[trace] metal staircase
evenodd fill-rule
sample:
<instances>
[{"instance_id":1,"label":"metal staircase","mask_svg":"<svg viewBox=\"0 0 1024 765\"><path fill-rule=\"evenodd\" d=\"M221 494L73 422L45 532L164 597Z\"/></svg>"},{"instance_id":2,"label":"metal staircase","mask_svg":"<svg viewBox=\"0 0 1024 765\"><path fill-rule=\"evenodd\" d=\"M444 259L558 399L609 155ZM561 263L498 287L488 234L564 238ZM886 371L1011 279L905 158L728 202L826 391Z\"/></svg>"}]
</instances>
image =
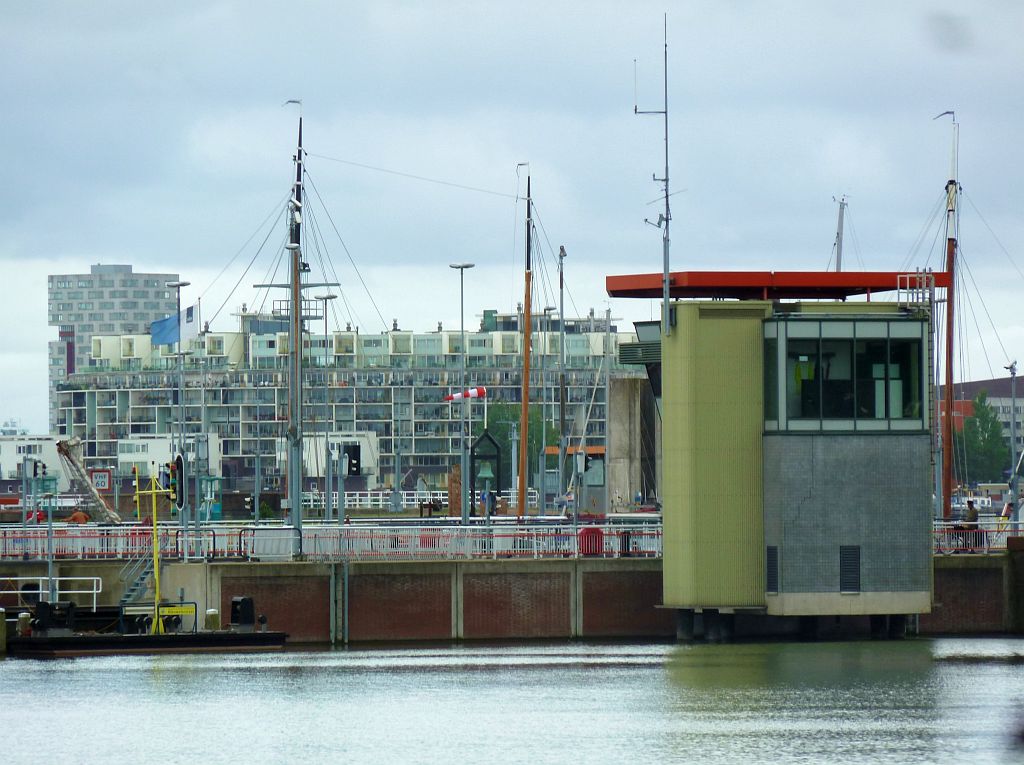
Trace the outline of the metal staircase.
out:
<instances>
[{"instance_id":1,"label":"metal staircase","mask_svg":"<svg viewBox=\"0 0 1024 765\"><path fill-rule=\"evenodd\" d=\"M154 571L151 549L146 549L140 557L130 559L120 573L119 580L125 583L125 590L118 603L122 607L138 601L149 591L149 583Z\"/></svg>"}]
</instances>

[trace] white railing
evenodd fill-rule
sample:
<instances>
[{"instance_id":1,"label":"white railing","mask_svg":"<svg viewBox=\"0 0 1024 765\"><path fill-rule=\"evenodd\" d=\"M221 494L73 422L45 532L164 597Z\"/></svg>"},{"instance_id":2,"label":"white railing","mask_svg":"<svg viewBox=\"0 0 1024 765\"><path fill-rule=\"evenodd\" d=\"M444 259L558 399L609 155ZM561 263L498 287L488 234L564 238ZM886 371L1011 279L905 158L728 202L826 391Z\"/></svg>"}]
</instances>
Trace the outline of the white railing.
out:
<instances>
[{"instance_id":1,"label":"white railing","mask_svg":"<svg viewBox=\"0 0 1024 765\"><path fill-rule=\"evenodd\" d=\"M974 527L962 521L935 521L933 525L933 546L935 554L978 553L1001 552L1006 549L1008 537L1021 536L1024 529L1024 522L1015 523L995 517L982 517Z\"/></svg>"},{"instance_id":2,"label":"white railing","mask_svg":"<svg viewBox=\"0 0 1024 765\"><path fill-rule=\"evenodd\" d=\"M662 530L660 524L585 525L496 522L491 525L308 525L302 531L302 555L310 561L356 561L510 559L662 557ZM196 531L175 526L161 526L158 532L162 558L176 560L203 559L288 560L293 557L295 528L268 524L255 525L221 524ZM151 549L151 532L140 527L93 527L73 525L54 530L52 553L55 560L118 560L135 558ZM0 560L46 561L50 555L45 529L10 527L0 529Z\"/></svg>"},{"instance_id":3,"label":"white railing","mask_svg":"<svg viewBox=\"0 0 1024 765\"><path fill-rule=\"evenodd\" d=\"M391 492L386 490L373 491L346 491L345 496L345 509L367 509L387 511L391 508ZM448 507L448 491L404 491L399 493L400 502L402 509L415 509L422 503L432 502L444 507ZM315 510L321 510L325 504L325 496L323 492L302 492L302 502L304 507ZM500 506L513 508L517 506L519 490L509 489L498 494L498 502ZM527 492L527 503L529 507L535 508L539 506L540 496L538 489L529 488ZM335 491L332 495L331 508L339 508L339 494ZM479 505L479 496L474 499Z\"/></svg>"},{"instance_id":4,"label":"white railing","mask_svg":"<svg viewBox=\"0 0 1024 765\"><path fill-rule=\"evenodd\" d=\"M50 599L50 579L44 575L36 577L0 577L0 606L11 596L16 596L17 602L16 607L34 605L34 601ZM93 611L96 610L99 595L102 591L102 579L98 577L53 577L55 601L68 600L71 595L84 595L91 598Z\"/></svg>"}]
</instances>

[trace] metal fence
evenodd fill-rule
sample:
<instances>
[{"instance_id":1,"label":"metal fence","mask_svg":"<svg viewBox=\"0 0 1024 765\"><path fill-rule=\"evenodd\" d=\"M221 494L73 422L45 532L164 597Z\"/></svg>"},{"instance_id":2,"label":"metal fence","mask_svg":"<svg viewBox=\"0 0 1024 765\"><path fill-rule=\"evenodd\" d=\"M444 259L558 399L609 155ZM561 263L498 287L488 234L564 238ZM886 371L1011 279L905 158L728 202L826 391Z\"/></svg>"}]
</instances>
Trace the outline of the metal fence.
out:
<instances>
[{"instance_id":1,"label":"metal fence","mask_svg":"<svg viewBox=\"0 0 1024 765\"><path fill-rule=\"evenodd\" d=\"M570 525L515 523L496 523L492 525L336 525L304 526L302 533L302 555L308 560L325 562L350 560L366 561L588 558L660 558L662 554L662 528L658 524ZM152 532L140 526L92 527L72 524L53 529L52 545L44 528L12 527L0 528L0 561L75 560L132 560L151 553ZM279 525L240 525L222 524L197 530L162 525L158 531L161 558L177 560L292 560L296 529Z\"/></svg>"},{"instance_id":2,"label":"metal fence","mask_svg":"<svg viewBox=\"0 0 1024 765\"><path fill-rule=\"evenodd\" d=\"M10 607L11 604L17 607L30 606L41 600L50 601L51 580L45 576L37 577L0 577L0 606ZM85 596L86 599L91 598L92 610L96 609L99 595L102 591L102 580L98 577L54 577L52 581L54 601L66 600L73 595ZM13 603L7 604L8 599L14 599Z\"/></svg>"},{"instance_id":3,"label":"metal fence","mask_svg":"<svg viewBox=\"0 0 1024 765\"><path fill-rule=\"evenodd\" d=\"M935 521L933 531L934 553L939 554L986 553L1005 551L1008 537L1020 536L1022 532L1022 524L994 518L980 520L976 527L970 526L961 521Z\"/></svg>"}]
</instances>

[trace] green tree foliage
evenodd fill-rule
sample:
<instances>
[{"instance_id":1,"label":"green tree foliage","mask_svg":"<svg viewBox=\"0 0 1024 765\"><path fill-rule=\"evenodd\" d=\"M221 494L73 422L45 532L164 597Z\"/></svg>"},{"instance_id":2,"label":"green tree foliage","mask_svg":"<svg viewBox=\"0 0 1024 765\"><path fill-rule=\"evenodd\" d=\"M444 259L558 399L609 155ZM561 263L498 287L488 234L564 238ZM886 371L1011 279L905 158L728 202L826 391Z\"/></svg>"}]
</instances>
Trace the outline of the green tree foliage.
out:
<instances>
[{"instance_id":1,"label":"green tree foliage","mask_svg":"<svg viewBox=\"0 0 1024 765\"><path fill-rule=\"evenodd\" d=\"M516 403L493 403L488 406L488 433L495 439L501 450L501 463L502 489L511 488L512 462L512 440L514 435L518 446L521 406ZM542 421L541 405L531 403L529 417L528 440L528 475L533 476L537 468L539 451L541 447ZM558 444L558 429L548 424L546 444L553 447ZM472 434L474 442L483 432L483 422L474 420ZM553 466L555 461L551 459L548 466Z\"/></svg>"},{"instance_id":2,"label":"green tree foliage","mask_svg":"<svg viewBox=\"0 0 1024 765\"><path fill-rule=\"evenodd\" d=\"M995 410L987 401L987 393L982 390L974 400L974 416L965 418L962 432L954 434L954 461L957 478L961 483L995 482L1004 480L1004 474L1010 467L1010 455L1009 446L1003 435L1003 429Z\"/></svg>"}]
</instances>

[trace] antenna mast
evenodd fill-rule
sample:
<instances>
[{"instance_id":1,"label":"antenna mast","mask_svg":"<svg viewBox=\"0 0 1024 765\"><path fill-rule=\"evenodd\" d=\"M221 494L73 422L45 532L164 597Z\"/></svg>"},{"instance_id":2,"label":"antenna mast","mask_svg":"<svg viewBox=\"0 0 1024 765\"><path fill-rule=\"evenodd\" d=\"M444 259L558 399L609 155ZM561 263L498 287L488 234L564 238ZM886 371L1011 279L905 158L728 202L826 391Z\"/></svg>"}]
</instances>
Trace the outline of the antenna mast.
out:
<instances>
[{"instance_id":1,"label":"antenna mast","mask_svg":"<svg viewBox=\"0 0 1024 765\"><path fill-rule=\"evenodd\" d=\"M653 181L664 183L664 212L660 214L657 223L652 223L645 218L645 222L662 229L663 241L663 294L662 331L665 337L670 335L670 317L669 310L670 288L670 224L671 220L669 182L669 135L668 112L667 61L667 12L664 17L664 50L663 71L664 75L663 110L639 110L635 102L634 107L634 114L663 115L664 121L665 164L664 177L658 178L652 174Z\"/></svg>"}]
</instances>

